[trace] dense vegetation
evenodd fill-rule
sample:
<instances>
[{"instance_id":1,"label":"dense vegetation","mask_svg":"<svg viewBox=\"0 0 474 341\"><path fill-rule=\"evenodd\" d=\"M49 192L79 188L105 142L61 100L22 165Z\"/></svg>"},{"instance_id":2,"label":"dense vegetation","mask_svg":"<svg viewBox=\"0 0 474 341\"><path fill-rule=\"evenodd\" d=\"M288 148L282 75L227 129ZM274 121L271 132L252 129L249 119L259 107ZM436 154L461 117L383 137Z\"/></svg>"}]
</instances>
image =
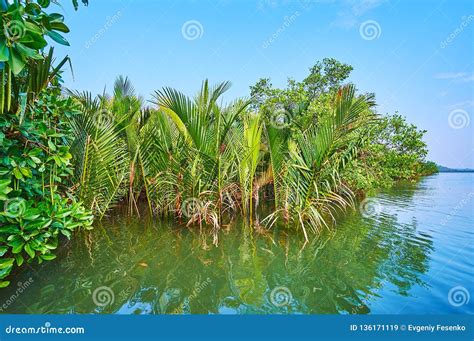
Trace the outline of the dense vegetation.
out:
<instances>
[{"instance_id":1,"label":"dense vegetation","mask_svg":"<svg viewBox=\"0 0 474 341\"><path fill-rule=\"evenodd\" d=\"M57 248L60 234L69 238L74 230L81 227L88 228L92 225L92 215L75 198L70 188L72 171L71 156L68 145L71 140L71 130L67 119L74 114L72 100L62 97L59 81L59 69L68 61L67 57L53 67L53 48L44 53L47 43L44 37L48 36L55 41L63 44L67 43L57 31L67 32L68 28L63 22L62 15L45 13L42 9L48 7L50 1L38 1L39 4L18 2L9 5L4 1L0 1L2 30L0 32L0 105L2 112L0 119L0 204L2 208L0 215L0 287L6 287L10 282L1 280L9 275L14 265L20 266L25 262L51 260L55 258L53 250Z\"/></svg>"},{"instance_id":2,"label":"dense vegetation","mask_svg":"<svg viewBox=\"0 0 474 341\"><path fill-rule=\"evenodd\" d=\"M414 180L418 177L436 171L435 164L425 162L427 148L422 139L425 132L408 123L398 114L382 117L376 113L374 94L359 94L354 85L347 83L352 67L332 59L325 59L311 68L309 76L300 82L290 79L286 89L273 89L269 79L259 80L250 90L250 98L222 104L220 98L231 86L227 81L211 87L206 79L195 97L189 97L175 89L164 88L155 92L150 107L138 96L127 78L119 77L115 83L113 94L94 96L89 92L66 91L61 85L61 67L69 61L67 57L53 67L53 50L45 51L47 35L60 45L68 43L58 32L69 32L61 15L44 13L50 2L42 0L37 3L18 1L10 5L1 0L2 30L0 34L0 103L2 110L0 121L0 204L3 208L0 218L0 279L7 277L15 265L20 266L25 262L52 260L60 236L70 237L75 229L91 227L93 215L99 220L116 205L127 205L130 214L142 214L143 202L151 214L176 217L177 221L212 231L214 245L218 244L219 230L237 215L242 215L257 231L277 224L302 231L307 241L310 231L316 232L332 224L334 213L354 205L356 197L371 189L390 186L397 180ZM263 206L271 207L271 213L265 217L258 216ZM9 281L1 281L0 286L7 286Z\"/></svg>"}]
</instances>

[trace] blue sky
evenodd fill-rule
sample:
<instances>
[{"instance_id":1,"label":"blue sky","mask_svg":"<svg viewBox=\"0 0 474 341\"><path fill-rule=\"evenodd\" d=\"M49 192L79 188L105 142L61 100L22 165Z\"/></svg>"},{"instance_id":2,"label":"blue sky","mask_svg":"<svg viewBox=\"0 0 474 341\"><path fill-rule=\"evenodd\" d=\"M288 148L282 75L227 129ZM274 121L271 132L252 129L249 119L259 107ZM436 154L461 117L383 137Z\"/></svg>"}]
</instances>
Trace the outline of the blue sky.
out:
<instances>
[{"instance_id":1,"label":"blue sky","mask_svg":"<svg viewBox=\"0 0 474 341\"><path fill-rule=\"evenodd\" d=\"M110 90L116 76L123 74L131 79L137 91L146 99L150 99L153 91L165 86L175 87L191 95L197 91L203 79L208 78L212 82L230 80L234 84L224 99L249 95L249 86L261 78L269 76L276 87L283 87L288 77L301 80L316 61L326 57L332 57L355 67L350 79L360 90L376 93L379 113L383 114L397 111L407 117L409 121L428 131L425 139L430 149L429 158L443 165L454 167L474 167L474 71L474 1L438 0L399 1L365 0L359 1L299 0L220 0L210 1L90 0L90 5L75 12L66 0L62 9L54 9L64 13L71 32L66 36L72 46L57 48L58 55L70 54L73 62L74 79L66 72L65 81L66 87L100 93L106 85Z\"/></svg>"}]
</instances>

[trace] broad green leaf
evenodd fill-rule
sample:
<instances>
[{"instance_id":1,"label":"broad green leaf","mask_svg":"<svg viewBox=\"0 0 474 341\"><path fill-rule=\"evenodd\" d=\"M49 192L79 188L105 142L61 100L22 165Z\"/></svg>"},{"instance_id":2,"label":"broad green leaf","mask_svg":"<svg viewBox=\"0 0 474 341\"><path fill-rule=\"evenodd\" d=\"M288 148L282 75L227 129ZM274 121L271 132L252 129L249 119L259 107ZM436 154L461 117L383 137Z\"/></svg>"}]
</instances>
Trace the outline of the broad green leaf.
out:
<instances>
[{"instance_id":1,"label":"broad green leaf","mask_svg":"<svg viewBox=\"0 0 474 341\"><path fill-rule=\"evenodd\" d=\"M9 60L10 54L9 49L6 45L5 43L5 39L0 39L0 62L5 62Z\"/></svg>"},{"instance_id":2,"label":"broad green leaf","mask_svg":"<svg viewBox=\"0 0 474 341\"><path fill-rule=\"evenodd\" d=\"M45 260L49 261L55 259L56 257L56 255L52 254L44 254L46 255L41 255L40 257Z\"/></svg>"},{"instance_id":3,"label":"broad green leaf","mask_svg":"<svg viewBox=\"0 0 474 341\"><path fill-rule=\"evenodd\" d=\"M57 148L56 147L54 143L50 140L48 140L48 146L52 151L56 151Z\"/></svg>"},{"instance_id":4,"label":"broad green leaf","mask_svg":"<svg viewBox=\"0 0 474 341\"><path fill-rule=\"evenodd\" d=\"M2 279L9 275L13 267L14 266L10 266L5 268L0 268L0 279Z\"/></svg>"},{"instance_id":5,"label":"broad green leaf","mask_svg":"<svg viewBox=\"0 0 474 341\"><path fill-rule=\"evenodd\" d=\"M72 211L68 209L60 211L56 214L56 218L62 219L63 218L70 215L72 212Z\"/></svg>"},{"instance_id":6,"label":"broad green leaf","mask_svg":"<svg viewBox=\"0 0 474 341\"><path fill-rule=\"evenodd\" d=\"M11 180L9 179L0 179L0 190L1 190L6 187L11 183Z\"/></svg>"},{"instance_id":7,"label":"broad green leaf","mask_svg":"<svg viewBox=\"0 0 474 341\"><path fill-rule=\"evenodd\" d=\"M25 21L24 23L26 30L30 32L31 33L38 35L42 35L42 31L40 27L34 23L33 22Z\"/></svg>"},{"instance_id":8,"label":"broad green leaf","mask_svg":"<svg viewBox=\"0 0 474 341\"><path fill-rule=\"evenodd\" d=\"M25 7L25 11L30 14L35 15L36 15L41 11L41 7L37 4L33 3L28 3Z\"/></svg>"},{"instance_id":9,"label":"broad green leaf","mask_svg":"<svg viewBox=\"0 0 474 341\"><path fill-rule=\"evenodd\" d=\"M0 257L4 255L8 250L9 248L6 246L0 246Z\"/></svg>"},{"instance_id":10,"label":"broad green leaf","mask_svg":"<svg viewBox=\"0 0 474 341\"><path fill-rule=\"evenodd\" d=\"M32 258L36 257L35 256L35 251L31 248L30 244L26 244L24 248L25 252Z\"/></svg>"},{"instance_id":11,"label":"broad green leaf","mask_svg":"<svg viewBox=\"0 0 474 341\"><path fill-rule=\"evenodd\" d=\"M69 240L71 236L71 232L68 230L61 230L61 233L67 237Z\"/></svg>"},{"instance_id":12,"label":"broad green leaf","mask_svg":"<svg viewBox=\"0 0 474 341\"><path fill-rule=\"evenodd\" d=\"M41 159L37 158L39 157L33 156L30 155L31 160L35 163L38 164L40 164L42 162Z\"/></svg>"},{"instance_id":13,"label":"broad green leaf","mask_svg":"<svg viewBox=\"0 0 474 341\"><path fill-rule=\"evenodd\" d=\"M5 259L0 259L0 269L4 269L12 266L14 261L14 258L7 258Z\"/></svg>"},{"instance_id":14,"label":"broad green leaf","mask_svg":"<svg viewBox=\"0 0 474 341\"><path fill-rule=\"evenodd\" d=\"M70 31L68 27L65 24L61 22L51 22L51 27L54 31L55 30L65 33L68 33Z\"/></svg>"},{"instance_id":15,"label":"broad green leaf","mask_svg":"<svg viewBox=\"0 0 474 341\"><path fill-rule=\"evenodd\" d=\"M14 255L17 265L17 266L21 266L23 264L24 260L23 256L20 254L16 254Z\"/></svg>"},{"instance_id":16,"label":"broad green leaf","mask_svg":"<svg viewBox=\"0 0 474 341\"><path fill-rule=\"evenodd\" d=\"M36 59L39 60L44 58L35 50L31 48L27 47L21 43L15 43L14 46L20 53L22 55L28 58Z\"/></svg>"},{"instance_id":17,"label":"broad green leaf","mask_svg":"<svg viewBox=\"0 0 474 341\"><path fill-rule=\"evenodd\" d=\"M18 168L14 168L13 171L13 173L16 179L21 179L23 178L23 174L21 172Z\"/></svg>"},{"instance_id":18,"label":"broad green leaf","mask_svg":"<svg viewBox=\"0 0 474 341\"><path fill-rule=\"evenodd\" d=\"M0 232L3 233L16 233L20 231L19 226L16 224L12 224L8 225L0 226Z\"/></svg>"},{"instance_id":19,"label":"broad green leaf","mask_svg":"<svg viewBox=\"0 0 474 341\"><path fill-rule=\"evenodd\" d=\"M63 45L69 46L69 43L65 39L63 36L56 32L48 30L47 32L46 30L46 34L55 41L60 44Z\"/></svg>"},{"instance_id":20,"label":"broad green leaf","mask_svg":"<svg viewBox=\"0 0 474 341\"><path fill-rule=\"evenodd\" d=\"M50 4L50 0L39 0L37 1L40 6L44 8L47 8Z\"/></svg>"},{"instance_id":21,"label":"broad green leaf","mask_svg":"<svg viewBox=\"0 0 474 341\"><path fill-rule=\"evenodd\" d=\"M23 246L25 245L24 243L20 243L16 245L12 248L12 252L13 254L17 254L19 253L23 250Z\"/></svg>"},{"instance_id":22,"label":"broad green leaf","mask_svg":"<svg viewBox=\"0 0 474 341\"><path fill-rule=\"evenodd\" d=\"M20 170L23 175L29 178L33 177L32 176L32 172L30 168L25 167L21 167Z\"/></svg>"},{"instance_id":23,"label":"broad green leaf","mask_svg":"<svg viewBox=\"0 0 474 341\"><path fill-rule=\"evenodd\" d=\"M58 13L51 13L50 15L49 13L50 22L63 22L64 20L64 16Z\"/></svg>"},{"instance_id":24,"label":"broad green leaf","mask_svg":"<svg viewBox=\"0 0 474 341\"><path fill-rule=\"evenodd\" d=\"M9 63L14 74L17 75L22 71L26 64L24 58L17 50L13 48L14 49L10 49L10 54Z\"/></svg>"}]
</instances>

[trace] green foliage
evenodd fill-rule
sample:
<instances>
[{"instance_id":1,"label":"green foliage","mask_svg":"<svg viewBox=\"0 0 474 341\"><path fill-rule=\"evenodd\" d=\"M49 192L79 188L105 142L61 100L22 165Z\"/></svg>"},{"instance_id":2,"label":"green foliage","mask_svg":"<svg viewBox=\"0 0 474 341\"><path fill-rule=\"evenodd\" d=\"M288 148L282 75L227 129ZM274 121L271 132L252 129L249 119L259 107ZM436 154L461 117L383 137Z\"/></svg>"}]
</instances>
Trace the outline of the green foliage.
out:
<instances>
[{"instance_id":1,"label":"green foliage","mask_svg":"<svg viewBox=\"0 0 474 341\"><path fill-rule=\"evenodd\" d=\"M93 210L99 217L103 216L108 209L112 207L123 194L123 185L128 174L128 167L130 158L127 152L127 146L123 126L128 117L123 111L117 112L117 116L109 110L109 107L118 104L107 100L104 96L94 98L88 93L74 93L73 97L79 105L80 112L76 115L72 116L70 120L74 138L71 144L71 151L74 161L74 180L78 187L77 192L78 198L84 203L86 207Z\"/></svg>"},{"instance_id":2,"label":"green foliage","mask_svg":"<svg viewBox=\"0 0 474 341\"><path fill-rule=\"evenodd\" d=\"M378 120L377 124L372 132L368 142L361 151L360 155L357 161L353 164L345 175L348 183L356 190L369 190L375 188L379 188L390 187L397 181L403 180L414 181L420 176L432 174L437 171L436 166L425 161L428 151L426 143L422 140L426 130L419 130L415 125L407 123L404 117L396 113L397 114L385 116Z\"/></svg>"},{"instance_id":3,"label":"green foliage","mask_svg":"<svg viewBox=\"0 0 474 341\"><path fill-rule=\"evenodd\" d=\"M23 117L13 114L0 115L0 136L2 147L0 151L0 244L2 268L0 279L7 276L15 264L20 267L24 262L31 262L36 259L40 262L54 259L53 250L58 246L58 240L61 235L69 238L74 230L81 227L89 228L92 222L92 216L75 199L69 189L71 175L73 171L70 160L71 156L68 145L70 131L65 120L67 116L73 116L71 109L72 100L60 98L59 89L51 88L43 92Z\"/></svg>"},{"instance_id":4,"label":"green foliage","mask_svg":"<svg viewBox=\"0 0 474 341\"><path fill-rule=\"evenodd\" d=\"M64 23L64 19L63 15L56 13L46 13L45 9L49 7L51 2L48 0L43 0L35 2L25 1L20 0L9 4L4 1L0 2L1 18L0 43L0 62L7 62L14 75L18 75L30 60L40 60L44 58L39 52L47 46L46 36L58 43L62 45L70 45L60 33L68 33L69 29Z\"/></svg>"},{"instance_id":5,"label":"green foliage","mask_svg":"<svg viewBox=\"0 0 474 341\"><path fill-rule=\"evenodd\" d=\"M262 222L271 226L279 217L292 226L299 226L308 240L308 230L317 231L331 219L336 211L352 205L355 192L391 185L396 180L413 178L430 169L423 162L427 150L421 139L424 133L398 116L379 118L373 110L375 104L373 94L356 94L355 85L340 86L353 68L330 58L312 67L310 75L302 82L289 81L287 89L273 89L268 80L260 80L252 90L252 105L242 99L225 106L217 102L229 87L229 82L212 87L205 81L194 99L174 89L164 88L154 94L157 109L143 108L142 99L137 97L128 78L118 77L112 96L104 95L94 98L88 93L72 94L81 107L81 113L71 118L75 138L72 144L79 198L102 217L111 206L124 199L128 201L130 212L137 211L140 198L146 198L150 211L186 219L188 223L211 224L216 239L224 214L240 211L258 229L260 221L255 213L261 192L270 186L276 210Z\"/></svg>"},{"instance_id":6,"label":"green foliage","mask_svg":"<svg viewBox=\"0 0 474 341\"><path fill-rule=\"evenodd\" d=\"M250 91L253 101L253 109L265 112L266 119L284 121L295 133L302 128L317 123L318 118L329 115L332 111L333 107L333 101L337 91L342 86L344 81L348 78L352 70L351 66L340 62L332 58L326 58L321 62L317 62L314 66L309 69L310 73L303 81L298 82L290 78L285 89L279 89L273 88L270 79L260 79L255 85L250 87Z\"/></svg>"},{"instance_id":7,"label":"green foliage","mask_svg":"<svg viewBox=\"0 0 474 341\"><path fill-rule=\"evenodd\" d=\"M318 62L310 69L310 73L308 77L304 79L303 83L305 92L307 92L312 99L327 93L332 93L338 90L342 84L349 76L353 69L353 67L347 64L342 63L333 58L324 58L322 62Z\"/></svg>"},{"instance_id":8,"label":"green foliage","mask_svg":"<svg viewBox=\"0 0 474 341\"><path fill-rule=\"evenodd\" d=\"M265 136L270 156L262 158L271 170L276 212L267 218L271 225L281 211L285 220L305 229L306 221L313 230L325 225L326 218L331 216L335 208L343 208L351 203L353 192L361 192L389 186L400 180L413 180L422 175L431 174L436 170L433 164L424 162L428 150L422 139L426 131L419 130L399 115L378 118L373 111L373 94L355 95L354 86L340 88L351 72L352 67L332 59L324 59L310 69L310 73L301 83L290 79L285 89L273 89L269 79L262 79L250 88L253 100L252 107L264 113L265 121ZM343 115L348 115L355 120L344 125ZM349 129L342 135L337 135L338 129ZM338 147L329 147L339 139Z\"/></svg>"},{"instance_id":9,"label":"green foliage","mask_svg":"<svg viewBox=\"0 0 474 341\"><path fill-rule=\"evenodd\" d=\"M157 164L155 174L159 175L156 180L156 185L163 183L163 188L167 188L168 192L161 192L160 196L174 202L178 216L182 214L181 206L192 198L198 199L200 203L199 208L187 214L190 222L205 220L213 225L215 229L219 226L222 212L228 209L235 209L235 204L238 200L235 195L238 162L235 158L234 148L243 135L239 133L243 131L242 117L245 115L249 102L241 99L227 105L219 105L218 101L224 92L231 86L227 81L210 88L208 81L204 81L200 91L194 99L188 97L176 90L167 88L155 93L156 102L172 124L172 128L166 131L178 135L175 154L157 159L163 160L169 164ZM164 145L169 138L162 141L157 141L159 145ZM165 186L171 182L173 186ZM171 206L170 202L165 207Z\"/></svg>"},{"instance_id":10,"label":"green foliage","mask_svg":"<svg viewBox=\"0 0 474 341\"><path fill-rule=\"evenodd\" d=\"M263 128L261 117L259 114L251 113L243 117L243 129L238 135L239 138L234 139L233 148L239 176L242 207L244 215L248 216L252 218L253 201L254 193L254 181L256 172L262 156L261 153L261 140Z\"/></svg>"},{"instance_id":11,"label":"green foliage","mask_svg":"<svg viewBox=\"0 0 474 341\"><path fill-rule=\"evenodd\" d=\"M139 102L126 79L119 78L114 96L102 96L93 100L90 94L74 95L82 105L82 113L74 117L76 136L73 150L80 179L86 180L78 186L81 198L102 214L115 202L124 197L128 187L128 200L132 208L143 192L154 212L172 213L179 217L184 217L191 223L205 221L216 229L220 226L223 213L241 208L243 214L252 220L254 204L257 208L260 189L273 182L277 209L284 208L291 219L303 228L307 223L313 230L324 224L325 215L331 214L331 202L337 207L344 207L351 203L351 194L339 177L339 173L347 166L364 140L366 128L373 119L370 109L373 105L372 96L356 96L354 86L346 87L336 94L335 103L331 114L305 129L295 127L282 129L273 125L269 117L264 118L263 113L252 113L246 110L248 102L238 101L227 106L218 105L217 101L228 88L227 82L211 87L205 81L196 98L190 98L176 90L168 88L156 92L155 98L160 110L146 112L139 109ZM182 207L191 199L199 202L190 213ZM91 144L96 139L104 139L108 142L87 148L86 137ZM105 111L111 120L97 120L96 114ZM99 208L93 206L101 202L100 197L107 198ZM114 198L108 197L105 193L112 193Z\"/></svg>"},{"instance_id":12,"label":"green foliage","mask_svg":"<svg viewBox=\"0 0 474 341\"><path fill-rule=\"evenodd\" d=\"M69 45L59 32L67 33L69 30L63 21L63 16L56 13L48 14L43 10L51 5L49 0L34 1L16 1L9 3L4 0L0 0L1 21L0 43L0 126L0 204L0 288L9 285L9 281L4 280L10 273L15 265L19 266L36 260L40 262L56 258L53 251L57 248L60 236L70 238L73 231L79 228L90 228L93 216L75 198L70 185L73 172L69 147L71 131L67 122L74 114L72 99L62 99L59 79L60 69L69 58L64 58L56 67L52 67L53 53L52 47L47 55L42 52L47 45L46 36L63 45ZM72 2L77 6L77 1Z\"/></svg>"},{"instance_id":13,"label":"green foliage","mask_svg":"<svg viewBox=\"0 0 474 341\"><path fill-rule=\"evenodd\" d=\"M426 162L422 162L419 169L419 174L423 176L431 175L439 172L439 170L438 166L435 162L429 161L424 161Z\"/></svg>"},{"instance_id":14,"label":"green foliage","mask_svg":"<svg viewBox=\"0 0 474 341\"><path fill-rule=\"evenodd\" d=\"M271 146L273 174L280 173L279 180L274 183L274 193L282 193L276 196L276 204L283 212L284 218L295 226L299 226L303 231L308 241L307 228L317 231L320 227L326 225L326 218L332 216L334 209L342 209L351 204L353 195L350 189L346 187L340 175L357 155L358 150L364 142L367 132L366 128L372 124L374 117L369 111L374 105L373 98L369 96L355 96L355 86L349 85L341 89L336 95L334 108L332 114L320 120L319 124L311 126L297 133L293 133L285 139L275 139L275 133L270 127L268 134L270 143L287 144L287 146ZM267 218L272 222L277 216L278 210ZM278 158L277 167L273 166ZM284 155L281 151L287 151Z\"/></svg>"}]
</instances>

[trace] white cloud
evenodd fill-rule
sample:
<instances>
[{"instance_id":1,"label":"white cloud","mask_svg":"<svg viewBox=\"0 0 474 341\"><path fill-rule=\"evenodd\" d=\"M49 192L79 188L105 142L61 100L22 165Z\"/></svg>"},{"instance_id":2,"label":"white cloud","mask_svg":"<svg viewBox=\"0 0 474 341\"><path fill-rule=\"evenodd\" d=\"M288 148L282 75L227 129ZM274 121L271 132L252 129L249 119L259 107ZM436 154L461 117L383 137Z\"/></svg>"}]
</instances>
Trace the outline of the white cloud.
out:
<instances>
[{"instance_id":1,"label":"white cloud","mask_svg":"<svg viewBox=\"0 0 474 341\"><path fill-rule=\"evenodd\" d=\"M318 4L332 4L336 2L336 0L260 0L256 2L257 6L257 9L261 10L265 10L269 9L270 10L291 5L298 5L304 9L309 9Z\"/></svg>"},{"instance_id":2,"label":"white cloud","mask_svg":"<svg viewBox=\"0 0 474 341\"><path fill-rule=\"evenodd\" d=\"M383 3L389 0L345 0L341 1L335 0L259 0L256 7L260 10L271 10L280 7L297 4L303 8L308 10L317 5L332 5L336 4L340 9L335 20L330 24L332 25L344 28L352 28L357 26L360 17L379 6Z\"/></svg>"},{"instance_id":3,"label":"white cloud","mask_svg":"<svg viewBox=\"0 0 474 341\"><path fill-rule=\"evenodd\" d=\"M351 28L357 25L359 17L365 14L379 6L387 0L364 0L360 1L354 0L346 0L342 5L343 9L337 13L337 20L333 21L332 25L344 28Z\"/></svg>"},{"instance_id":4,"label":"white cloud","mask_svg":"<svg viewBox=\"0 0 474 341\"><path fill-rule=\"evenodd\" d=\"M438 73L434 75L434 79L452 80L464 82L474 81L474 73L462 72L448 72L446 73Z\"/></svg>"},{"instance_id":5,"label":"white cloud","mask_svg":"<svg viewBox=\"0 0 474 341\"><path fill-rule=\"evenodd\" d=\"M468 100L460 102L450 105L446 106L450 109L457 109L462 108L466 109L473 108L474 106L474 100Z\"/></svg>"}]
</instances>

